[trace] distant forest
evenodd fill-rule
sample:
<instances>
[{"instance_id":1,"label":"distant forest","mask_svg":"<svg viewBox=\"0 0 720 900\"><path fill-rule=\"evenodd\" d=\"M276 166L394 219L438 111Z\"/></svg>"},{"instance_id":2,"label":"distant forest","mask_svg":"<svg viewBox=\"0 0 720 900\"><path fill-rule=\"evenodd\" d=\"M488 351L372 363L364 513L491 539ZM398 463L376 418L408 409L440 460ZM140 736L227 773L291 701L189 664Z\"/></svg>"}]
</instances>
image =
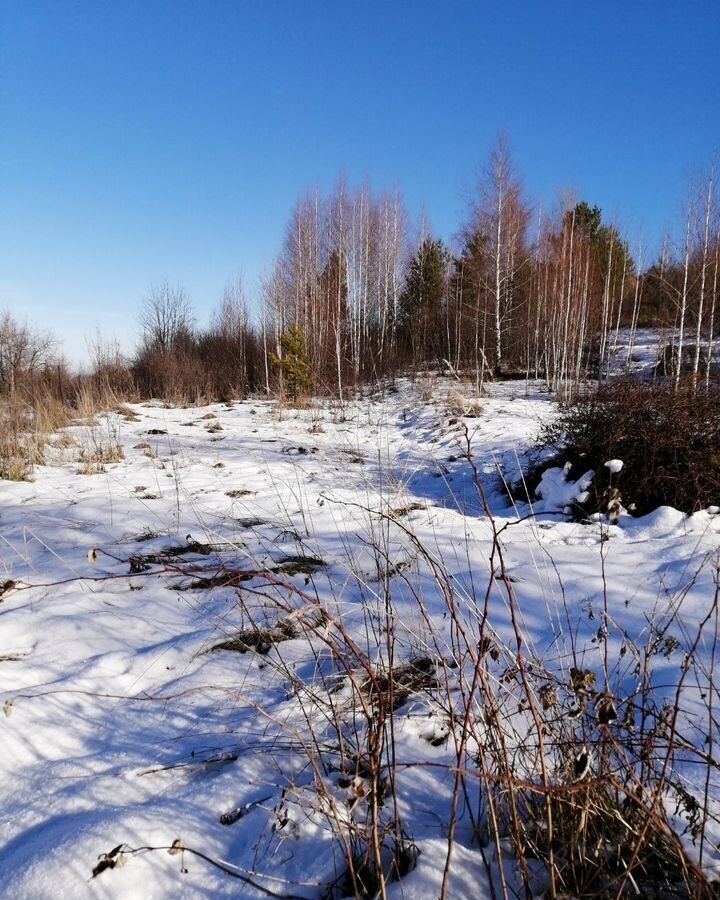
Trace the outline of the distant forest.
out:
<instances>
[{"instance_id":1,"label":"distant forest","mask_svg":"<svg viewBox=\"0 0 720 900\"><path fill-rule=\"evenodd\" d=\"M675 239L667 238L658 257L648 260L641 244L634 245L597 205L573 198L547 214L529 205L506 140L498 139L479 175L453 250L422 223L412 225L400 192L374 194L368 185L351 190L342 180L328 196L310 192L293 207L278 257L251 308L240 281L228 286L208 326L198 328L191 302L184 288L169 281L153 286L143 304L140 344L128 359L113 342L95 341L92 378L118 393L176 400L223 399L255 392L306 391L338 395L395 374L429 368L472 375L479 391L487 378L528 377L545 379L549 388L565 395L585 379L604 380L622 328L625 363L631 363L636 329L649 326L667 330L666 348L658 372L678 383L685 372L708 385L713 373L713 346L719 327L717 314L720 219L714 166L690 187ZM68 376L55 356L53 339L7 313L0 317L0 391L13 394L22 384L61 384Z\"/></svg>"}]
</instances>

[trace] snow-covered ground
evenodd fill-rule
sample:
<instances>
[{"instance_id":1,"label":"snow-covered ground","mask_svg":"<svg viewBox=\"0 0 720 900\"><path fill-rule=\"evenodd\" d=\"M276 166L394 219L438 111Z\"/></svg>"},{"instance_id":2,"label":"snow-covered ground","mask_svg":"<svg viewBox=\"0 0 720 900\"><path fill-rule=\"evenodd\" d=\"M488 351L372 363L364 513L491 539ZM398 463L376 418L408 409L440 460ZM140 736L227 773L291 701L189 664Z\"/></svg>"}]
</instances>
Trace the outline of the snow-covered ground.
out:
<instances>
[{"instance_id":1,"label":"snow-covered ground","mask_svg":"<svg viewBox=\"0 0 720 900\"><path fill-rule=\"evenodd\" d=\"M712 602L720 541L720 517L713 509L688 517L667 507L638 520L623 514L617 525L575 523L562 513L562 477L532 517L528 508L507 505L498 472L512 472L554 406L538 385L492 384L480 414L464 419L459 387L439 380L432 402L421 403L416 385L355 401L342 411L333 403L280 412L272 402L255 401L188 409L136 404L134 422L118 412L66 430L77 446L61 441L30 483L0 482L0 687L0 871L2 896L17 898L217 898L236 894L322 897L345 869L341 849L324 810L306 743L312 731L321 768L338 754L338 733L307 701L313 691L326 697L337 674L321 640L306 635L302 617L327 609L374 663L382 657L385 587L389 585L399 662L432 652L450 658L454 646L446 599L431 561L440 561L467 618L475 617L490 583L490 622L499 641L513 641L505 589L491 569L492 525L482 506L466 439L500 534L530 657L560 660L572 634L578 667L601 670L606 642L597 639L598 619L607 591L610 657L623 660L622 648L646 640L650 620L680 609L670 635L679 642L657 664L671 698L683 651ZM421 690L397 707L395 726L399 815L420 852L414 869L388 891L390 897L438 897L445 860L455 752L447 738L446 714ZM464 810L460 810L447 897L485 896L488 876ZM122 866L89 878L99 856L117 845L168 847L179 837L186 846L231 864L264 889L234 881L198 857L161 851L133 856ZM251 627L278 628L280 609L290 623L284 640L242 653L214 647ZM324 786L346 810L359 788L327 767ZM95 467L91 454L109 445L121 445L125 459ZM705 770L687 774L689 792L702 795ZM691 684L684 705L687 712L702 702ZM339 683L337 704L353 705L348 690ZM211 581L230 569L238 575L229 585ZM719 853L711 846L704 865L717 866Z\"/></svg>"},{"instance_id":2,"label":"snow-covered ground","mask_svg":"<svg viewBox=\"0 0 720 900\"><path fill-rule=\"evenodd\" d=\"M663 347L670 343L672 336L668 336L658 329L637 329L634 335L629 328L622 328L608 338L610 349L610 356L609 369L612 373L641 372L648 374L653 373Z\"/></svg>"},{"instance_id":3,"label":"snow-covered ground","mask_svg":"<svg viewBox=\"0 0 720 900\"><path fill-rule=\"evenodd\" d=\"M638 328L633 335L630 328L625 327L611 333L608 338L609 346L609 372L616 375L627 374L640 375L644 377L653 377L657 366L669 349L675 345L677 335L674 329L646 328ZM689 361L693 359L694 351L694 334L686 333L684 357L686 353ZM712 360L713 372L720 361L720 349L716 342L713 347ZM704 344L700 371L704 370L707 349ZM668 365L671 359L667 358Z\"/></svg>"}]
</instances>

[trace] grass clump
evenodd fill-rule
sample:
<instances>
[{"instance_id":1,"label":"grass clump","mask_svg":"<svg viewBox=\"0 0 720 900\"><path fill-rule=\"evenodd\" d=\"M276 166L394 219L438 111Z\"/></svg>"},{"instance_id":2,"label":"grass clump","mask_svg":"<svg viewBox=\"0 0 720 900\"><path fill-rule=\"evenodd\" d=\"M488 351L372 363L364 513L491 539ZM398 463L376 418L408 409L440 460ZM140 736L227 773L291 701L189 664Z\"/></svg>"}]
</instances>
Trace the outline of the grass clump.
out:
<instances>
[{"instance_id":1,"label":"grass clump","mask_svg":"<svg viewBox=\"0 0 720 900\"><path fill-rule=\"evenodd\" d=\"M254 649L259 655L268 655L273 645L291 640L297 636L297 631L291 621L279 621L276 626L267 628L253 627L239 632L235 635L214 645L210 650L217 651L223 650L237 652L242 654Z\"/></svg>"},{"instance_id":2,"label":"grass clump","mask_svg":"<svg viewBox=\"0 0 720 900\"><path fill-rule=\"evenodd\" d=\"M124 458L124 453L119 443L97 443L93 448L82 448L80 452L79 459L81 466L79 470L79 474L88 475L104 473L106 464L111 464L119 462Z\"/></svg>"},{"instance_id":3,"label":"grass clump","mask_svg":"<svg viewBox=\"0 0 720 900\"><path fill-rule=\"evenodd\" d=\"M449 395L447 403L447 410L450 416L457 418L479 418L483 412L483 408L481 404L478 400L454 392Z\"/></svg>"},{"instance_id":4,"label":"grass clump","mask_svg":"<svg viewBox=\"0 0 720 900\"><path fill-rule=\"evenodd\" d=\"M31 476L35 465L41 465L44 461L45 436L36 429L36 418L33 408L14 398L5 402L0 410L0 479L12 481L28 480Z\"/></svg>"}]
</instances>

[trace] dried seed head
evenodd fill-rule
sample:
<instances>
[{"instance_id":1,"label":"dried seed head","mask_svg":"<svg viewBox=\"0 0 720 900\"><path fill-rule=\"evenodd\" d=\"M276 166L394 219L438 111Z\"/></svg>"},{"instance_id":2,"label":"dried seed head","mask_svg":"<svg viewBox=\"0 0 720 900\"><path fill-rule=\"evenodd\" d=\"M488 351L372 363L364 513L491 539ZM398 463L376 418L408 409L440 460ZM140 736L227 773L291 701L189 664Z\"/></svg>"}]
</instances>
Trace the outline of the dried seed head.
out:
<instances>
[{"instance_id":1,"label":"dried seed head","mask_svg":"<svg viewBox=\"0 0 720 900\"><path fill-rule=\"evenodd\" d=\"M171 846L168 850L169 855L176 855L184 850L184 846L180 838L176 838L173 842Z\"/></svg>"},{"instance_id":2,"label":"dried seed head","mask_svg":"<svg viewBox=\"0 0 720 900\"><path fill-rule=\"evenodd\" d=\"M583 780L589 773L592 760L592 756L590 751L585 745L580 752L575 757L573 761L573 772L575 780Z\"/></svg>"},{"instance_id":3,"label":"dried seed head","mask_svg":"<svg viewBox=\"0 0 720 900\"><path fill-rule=\"evenodd\" d=\"M603 697L596 702L595 709L597 720L600 725L608 725L617 721L617 712L616 707L611 697Z\"/></svg>"}]
</instances>

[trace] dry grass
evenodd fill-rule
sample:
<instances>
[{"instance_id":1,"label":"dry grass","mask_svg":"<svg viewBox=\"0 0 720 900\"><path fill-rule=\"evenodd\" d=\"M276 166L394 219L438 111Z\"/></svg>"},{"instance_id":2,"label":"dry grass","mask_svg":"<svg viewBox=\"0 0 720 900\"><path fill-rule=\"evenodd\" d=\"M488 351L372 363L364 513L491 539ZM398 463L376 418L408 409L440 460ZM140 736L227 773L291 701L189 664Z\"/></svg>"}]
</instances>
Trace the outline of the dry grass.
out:
<instances>
[{"instance_id":1,"label":"dry grass","mask_svg":"<svg viewBox=\"0 0 720 900\"><path fill-rule=\"evenodd\" d=\"M430 403L434 398L437 386L437 378L434 376L424 376L417 380L417 387L419 398L422 403Z\"/></svg>"},{"instance_id":2,"label":"dry grass","mask_svg":"<svg viewBox=\"0 0 720 900\"><path fill-rule=\"evenodd\" d=\"M59 372L57 379L46 382L42 380L29 380L12 395L0 398L0 418L3 427L0 436L0 478L22 480L31 477L34 466L43 463L45 446L66 449L74 445L74 439L60 432L71 424L82 424L92 429L98 427L97 413L115 408L130 421L136 420L131 408L122 405L120 395L103 379L80 377L74 380ZM93 438L90 447L83 447L83 466L90 470L122 458L117 441L108 440L103 447Z\"/></svg>"},{"instance_id":3,"label":"dry grass","mask_svg":"<svg viewBox=\"0 0 720 900\"><path fill-rule=\"evenodd\" d=\"M136 414L134 410L125 404L121 403L115 407L115 412L122 416L126 422L136 422L140 421L140 417Z\"/></svg>"},{"instance_id":4,"label":"dry grass","mask_svg":"<svg viewBox=\"0 0 720 900\"><path fill-rule=\"evenodd\" d=\"M46 435L38 426L38 417L34 408L17 397L4 401L0 406L0 479L16 481L26 480L31 477L34 467L43 463ZM44 404L40 409L43 422L47 419L47 408Z\"/></svg>"},{"instance_id":5,"label":"dry grass","mask_svg":"<svg viewBox=\"0 0 720 900\"><path fill-rule=\"evenodd\" d=\"M124 459L124 452L117 431L108 421L104 430L97 427L89 427L81 441L81 447L78 459L80 464L79 474L88 475L104 473L106 465L117 463Z\"/></svg>"},{"instance_id":6,"label":"dry grass","mask_svg":"<svg viewBox=\"0 0 720 900\"><path fill-rule=\"evenodd\" d=\"M449 415L458 418L479 418L483 412L482 404L476 399L470 398L455 391L449 394L447 402L447 408Z\"/></svg>"},{"instance_id":7,"label":"dry grass","mask_svg":"<svg viewBox=\"0 0 720 900\"><path fill-rule=\"evenodd\" d=\"M705 828L718 826L707 794L689 793L683 768L715 765L703 746L688 742L680 709L683 684L698 683L710 699L719 689L697 649L717 644L718 594L711 600L706 617L674 647L669 635L679 628L676 615L650 624L645 641L603 666L579 669L568 664L580 651L571 632L544 658L535 658L522 639L505 644L494 630L483 602L462 594L452 576L408 529L408 540L433 573L453 627L453 653L413 655L392 625L397 615L389 594L379 613L364 582L366 630L375 636L363 650L348 631L342 617L317 603L311 581L299 588L279 566L264 588L251 590L266 601L265 614L275 611L271 624L254 624L214 644L210 650L256 653L286 681L309 728L303 738L292 725L285 736L304 754L313 777L312 787L289 784L284 791L312 822L323 821L335 836L344 864L326 897L380 898L416 864L418 850L404 825L397 778L411 779L407 764L396 766L394 730L407 702L420 699L443 725L429 743L450 753L446 777L455 784L452 804L443 820L448 852L440 900L449 900L448 884L461 808L471 821L477 848L495 897L613 898L620 896L712 899L717 896L702 869ZM272 648L292 639L317 662L327 650L334 661L334 673L323 674L321 664L307 681ZM513 585L504 567L501 545L496 539L490 589L504 593L515 626L520 628ZM655 688L654 667L672 651L682 657L673 703ZM445 641L417 592L418 611L425 619L424 645L439 648ZM708 718L712 748L719 727ZM401 576L407 589L416 590L410 573ZM380 537L376 548L381 557L387 549ZM475 795L481 799L473 810L467 799ZM701 853L689 852L688 835ZM213 586L195 581L197 591Z\"/></svg>"}]
</instances>

